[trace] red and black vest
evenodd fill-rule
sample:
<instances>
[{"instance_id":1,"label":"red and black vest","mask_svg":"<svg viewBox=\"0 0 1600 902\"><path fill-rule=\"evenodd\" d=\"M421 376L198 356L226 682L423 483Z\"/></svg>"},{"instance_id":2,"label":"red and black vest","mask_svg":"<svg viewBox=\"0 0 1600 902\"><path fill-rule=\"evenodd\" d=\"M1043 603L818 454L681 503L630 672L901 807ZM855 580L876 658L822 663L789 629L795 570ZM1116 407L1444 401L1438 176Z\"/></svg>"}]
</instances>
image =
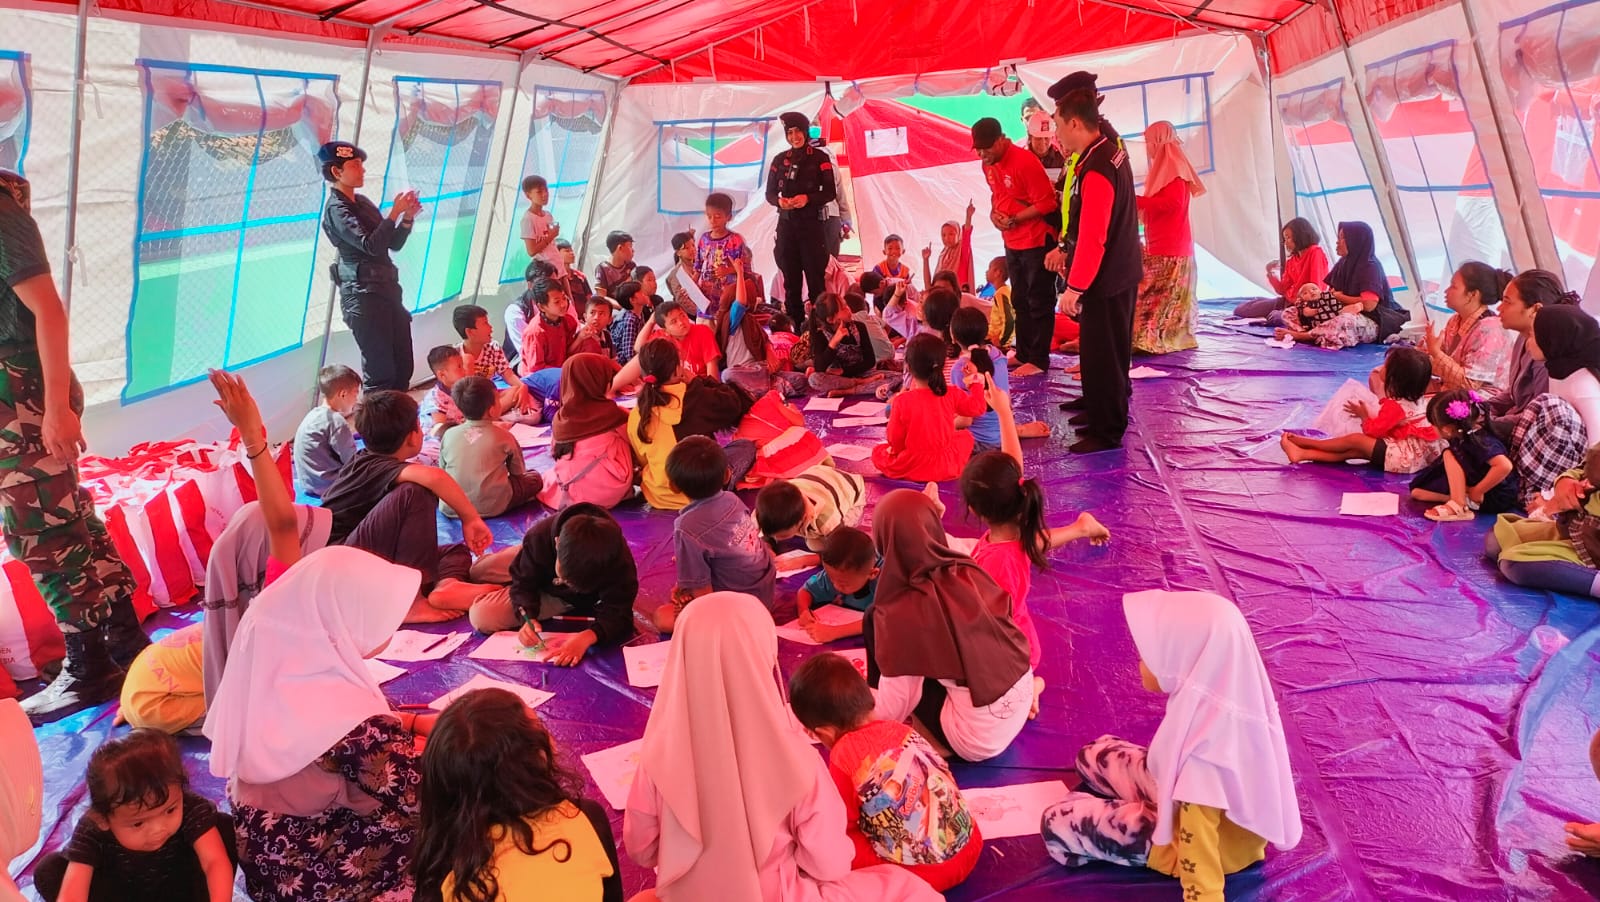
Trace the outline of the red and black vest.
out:
<instances>
[{"instance_id":1,"label":"red and black vest","mask_svg":"<svg viewBox=\"0 0 1600 902\"><path fill-rule=\"evenodd\" d=\"M1105 177L1114 190L1104 253L1099 271L1084 293L1098 295L1112 294L1136 289L1143 275L1142 249L1138 232L1138 217L1133 176L1126 149L1117 142L1103 136L1080 156L1070 191L1068 223L1064 243L1067 249L1069 273L1082 217L1082 182L1087 173L1096 172Z\"/></svg>"}]
</instances>

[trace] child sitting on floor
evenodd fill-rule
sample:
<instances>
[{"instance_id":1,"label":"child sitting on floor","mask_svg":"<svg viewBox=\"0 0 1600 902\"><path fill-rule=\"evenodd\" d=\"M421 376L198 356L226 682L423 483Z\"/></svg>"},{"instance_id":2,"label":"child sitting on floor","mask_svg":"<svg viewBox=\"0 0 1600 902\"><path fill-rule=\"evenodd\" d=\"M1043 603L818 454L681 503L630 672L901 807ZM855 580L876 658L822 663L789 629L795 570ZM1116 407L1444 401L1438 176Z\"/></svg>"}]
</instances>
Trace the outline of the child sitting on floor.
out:
<instances>
[{"instance_id":1,"label":"child sitting on floor","mask_svg":"<svg viewBox=\"0 0 1600 902\"><path fill-rule=\"evenodd\" d=\"M915 337L906 345L905 366L911 389L900 394L891 402L886 441L873 449L872 460L879 473L888 478L920 482L949 480L958 477L971 454L974 442L971 431L955 429L956 416L977 417L987 411L984 383L975 380L965 392L950 392L944 379L945 341L937 335L923 334Z\"/></svg>"},{"instance_id":2,"label":"child sitting on floor","mask_svg":"<svg viewBox=\"0 0 1600 902\"><path fill-rule=\"evenodd\" d=\"M725 452L714 440L703 436L692 436L678 443L667 457L665 469L674 489L691 501L674 522L674 545L677 579L671 602L656 609L654 621L659 630L670 633L681 610L695 598L716 591L750 593L770 609L774 602L776 567L771 549L764 543L750 513L738 496L725 489L732 475Z\"/></svg>"},{"instance_id":3,"label":"child sitting on floor","mask_svg":"<svg viewBox=\"0 0 1600 902\"><path fill-rule=\"evenodd\" d=\"M422 756L416 864L418 897L451 900L512 900L542 898L589 902L622 902L624 897L616 849L606 809L581 797L582 780L560 763L549 729L513 694L501 689L482 689L465 694L449 705L434 725Z\"/></svg>"},{"instance_id":4,"label":"child sitting on floor","mask_svg":"<svg viewBox=\"0 0 1600 902\"><path fill-rule=\"evenodd\" d=\"M594 290L607 298L617 286L635 279L635 250L633 237L625 231L615 230L607 235L605 244L610 257L597 263Z\"/></svg>"},{"instance_id":5,"label":"child sitting on floor","mask_svg":"<svg viewBox=\"0 0 1600 902\"><path fill-rule=\"evenodd\" d=\"M832 532L822 544L819 554L821 570L808 579L796 596L797 613L800 624L814 641L824 643L862 634L864 621L837 625L824 623L812 614L816 606L833 603L865 613L874 601L881 562L870 535L852 526L842 526Z\"/></svg>"},{"instance_id":6,"label":"child sitting on floor","mask_svg":"<svg viewBox=\"0 0 1600 902\"><path fill-rule=\"evenodd\" d=\"M634 409L629 412L627 422L629 441L640 464L640 484L646 503L657 510L678 510L688 505L690 499L674 488L667 475L666 462L677 441L674 427L682 420L685 391L677 345L665 338L658 338L645 344L632 363L639 370L642 383Z\"/></svg>"},{"instance_id":7,"label":"child sitting on floor","mask_svg":"<svg viewBox=\"0 0 1600 902\"><path fill-rule=\"evenodd\" d=\"M540 409L528 389L519 381L502 348L494 339L494 328L487 310L475 305L463 305L452 310L452 323L462 341L458 347L464 362L464 373L490 379L501 378L508 387L497 393L491 416L495 417L516 415L517 421L535 423L539 421Z\"/></svg>"},{"instance_id":8,"label":"child sitting on floor","mask_svg":"<svg viewBox=\"0 0 1600 902\"><path fill-rule=\"evenodd\" d=\"M547 402L556 399L559 394L560 369L565 361L579 328L577 320L570 310L570 300L560 282L539 278L530 286L529 295L537 314L530 319L524 331L519 363L523 384L537 396Z\"/></svg>"},{"instance_id":9,"label":"child sitting on floor","mask_svg":"<svg viewBox=\"0 0 1600 902\"><path fill-rule=\"evenodd\" d=\"M324 497L322 506L333 513L328 543L358 547L394 563L421 571L423 588L406 622L454 618L467 609L473 599L493 588L467 582L473 553L482 553L492 542L492 534L458 484L442 469L410 462L422 445L416 401L403 392L388 390L367 393L355 410L355 425L366 445L341 472ZM460 515L465 544L438 545L436 511L442 501Z\"/></svg>"},{"instance_id":10,"label":"child sitting on floor","mask_svg":"<svg viewBox=\"0 0 1600 902\"><path fill-rule=\"evenodd\" d=\"M233 821L208 800L191 791L175 740L156 730L140 729L108 741L91 756L85 778L90 806L64 850L43 856L35 872L35 887L46 902L232 902L237 857Z\"/></svg>"},{"instance_id":11,"label":"child sitting on floor","mask_svg":"<svg viewBox=\"0 0 1600 902\"><path fill-rule=\"evenodd\" d=\"M538 499L553 511L586 501L608 509L634 494L634 456L627 429L628 414L607 395L619 368L615 361L593 354L579 354L569 357L563 367L561 403L551 421L550 468L540 473L544 486Z\"/></svg>"},{"instance_id":12,"label":"child sitting on floor","mask_svg":"<svg viewBox=\"0 0 1600 902\"><path fill-rule=\"evenodd\" d=\"M490 418L496 399L495 385L485 377L474 375L458 380L452 391L453 399L465 422L446 430L441 441L440 465L461 488L480 516L494 517L533 501L542 489L540 474L527 472L521 445L512 434ZM442 501L439 509L448 517L457 519L457 513Z\"/></svg>"},{"instance_id":13,"label":"child sitting on floor","mask_svg":"<svg viewBox=\"0 0 1600 902\"><path fill-rule=\"evenodd\" d=\"M1009 370L1004 354L996 347L987 343L988 319L982 311L967 306L956 310L950 322L949 343L959 356L954 360L948 374L950 387L962 391L978 376L987 375L1001 391L1009 392ZM967 427L974 439L976 451L990 451L1000 449L1002 439L999 411L991 410L969 421ZM1015 426L1019 438L1037 438L1050 436L1050 426L1040 420Z\"/></svg>"},{"instance_id":14,"label":"child sitting on floor","mask_svg":"<svg viewBox=\"0 0 1600 902\"><path fill-rule=\"evenodd\" d=\"M1367 459L1373 469L1394 473L1413 473L1438 458L1440 443L1436 429L1429 425L1419 400L1429 388L1433 367L1427 354L1414 348L1396 348L1389 351L1384 364L1384 395L1375 411L1361 401L1350 401L1344 410L1362 421L1361 432L1325 439L1316 439L1286 432L1279 441L1291 465L1303 462L1342 462L1354 459Z\"/></svg>"},{"instance_id":15,"label":"child sitting on floor","mask_svg":"<svg viewBox=\"0 0 1600 902\"><path fill-rule=\"evenodd\" d=\"M1110 532L1091 514L1083 511L1070 526L1048 527L1045 520L1045 493L1038 481L1024 477L1022 452L1007 393L995 390L990 395L1001 433L1001 450L975 454L964 469L959 483L966 508L988 528L972 550L972 557L1012 598L1012 619L1027 637L1035 691L1030 717L1036 717L1045 683L1039 672L1043 648L1027 605L1031 587L1031 567L1047 568L1049 552L1075 540L1086 539L1097 546L1109 542Z\"/></svg>"},{"instance_id":16,"label":"child sitting on floor","mask_svg":"<svg viewBox=\"0 0 1600 902\"><path fill-rule=\"evenodd\" d=\"M794 371L789 351L799 338L794 329L794 325L784 313L774 313L769 320L769 339L778 355L780 368L785 371Z\"/></svg>"},{"instance_id":17,"label":"child sitting on floor","mask_svg":"<svg viewBox=\"0 0 1600 902\"><path fill-rule=\"evenodd\" d=\"M829 464L818 464L789 479L774 481L762 488L756 498L755 517L765 538L773 544L797 537L803 538L811 551L820 551L824 541L833 531L843 526L856 526L860 521L865 502L865 480L859 475L842 471ZM815 561L791 561L790 566L808 566Z\"/></svg>"},{"instance_id":18,"label":"child sitting on floor","mask_svg":"<svg viewBox=\"0 0 1600 902\"><path fill-rule=\"evenodd\" d=\"M361 376L348 366L331 364L319 372L318 386L323 401L306 414L296 431L293 450L293 473L295 482L305 494L319 497L329 487L340 470L356 453L355 437L348 420L360 396Z\"/></svg>"},{"instance_id":19,"label":"child sitting on floor","mask_svg":"<svg viewBox=\"0 0 1600 902\"><path fill-rule=\"evenodd\" d=\"M1014 342L1016 319L1008 281L1009 275L1005 256L999 256L990 260L986 273L987 283L976 293L979 298L990 303L988 337L989 343L1003 350L1010 351Z\"/></svg>"},{"instance_id":20,"label":"child sitting on floor","mask_svg":"<svg viewBox=\"0 0 1600 902\"><path fill-rule=\"evenodd\" d=\"M1488 426L1488 413L1475 390L1459 389L1437 393L1428 404L1428 418L1447 445L1439 459L1416 474L1410 485L1412 500L1439 503L1424 514L1430 519L1443 522L1472 520L1476 513L1496 515L1518 507L1518 480L1506 447Z\"/></svg>"},{"instance_id":21,"label":"child sitting on floor","mask_svg":"<svg viewBox=\"0 0 1600 902\"><path fill-rule=\"evenodd\" d=\"M845 305L849 307L853 319L865 327L872 345L878 368L893 369L895 362L895 347L886 323L868 303L864 294L857 288L852 288L842 295Z\"/></svg>"},{"instance_id":22,"label":"child sitting on floor","mask_svg":"<svg viewBox=\"0 0 1600 902\"><path fill-rule=\"evenodd\" d=\"M901 284L909 284L915 275L910 267L901 260L905 249L902 237L891 233L885 237L883 247L884 259L870 270L892 285L898 280Z\"/></svg>"},{"instance_id":23,"label":"child sitting on floor","mask_svg":"<svg viewBox=\"0 0 1600 902\"><path fill-rule=\"evenodd\" d=\"M614 311L609 303L592 304L586 309L583 319L568 351L568 360L573 355L584 353L598 354L608 359L615 359L615 354L611 329Z\"/></svg>"},{"instance_id":24,"label":"child sitting on floor","mask_svg":"<svg viewBox=\"0 0 1600 902\"><path fill-rule=\"evenodd\" d=\"M128 666L120 697L120 707L114 722L176 735L199 725L206 713L203 654L204 625L197 623L172 632L152 642Z\"/></svg>"},{"instance_id":25,"label":"child sitting on floor","mask_svg":"<svg viewBox=\"0 0 1600 902\"><path fill-rule=\"evenodd\" d=\"M932 255L932 244L927 245L922 252L924 284L931 287L934 280L933 273L947 271L955 277L955 287L957 292L973 290L972 218L976 207L969 201L964 224L959 224L953 220L945 222L941 228L941 247L937 266L930 270L930 263Z\"/></svg>"},{"instance_id":26,"label":"child sitting on floor","mask_svg":"<svg viewBox=\"0 0 1600 902\"><path fill-rule=\"evenodd\" d=\"M472 570L480 579L508 582L506 588L489 593L473 603L468 620L476 631L487 634L516 629L524 647L539 646L541 625L555 622L586 627L576 632L546 636L547 661L568 667L580 662L591 645L613 646L633 638L633 606L639 590L635 560L618 523L604 508L581 502L534 523L519 545L482 557Z\"/></svg>"},{"instance_id":27,"label":"child sitting on floor","mask_svg":"<svg viewBox=\"0 0 1600 902\"><path fill-rule=\"evenodd\" d=\"M667 302L658 306L640 334L640 341L647 341L657 337L666 337L677 345L682 365L695 376L719 377L721 357L715 331L708 325L695 322L692 312L673 302Z\"/></svg>"},{"instance_id":28,"label":"child sitting on floor","mask_svg":"<svg viewBox=\"0 0 1600 902\"><path fill-rule=\"evenodd\" d=\"M1153 591L1125 594L1122 606L1140 658L1139 670L1144 688L1167 695L1165 713L1148 748L1107 735L1081 749L1075 765L1084 787L1044 812L1042 823L1046 852L1058 863L1072 868L1094 860L1150 869L1179 879L1185 900L1222 900L1226 877L1264 860L1266 842L1287 850L1300 841L1302 826L1284 734L1273 691L1248 624L1234 603L1211 593Z\"/></svg>"},{"instance_id":29,"label":"child sitting on floor","mask_svg":"<svg viewBox=\"0 0 1600 902\"><path fill-rule=\"evenodd\" d=\"M876 353L866 327L855 319L849 307L835 294L823 293L813 302L808 337L811 360L807 372L808 383L814 391L831 396L843 396L874 391L877 387L899 381L896 373L876 369Z\"/></svg>"},{"instance_id":30,"label":"child sitting on floor","mask_svg":"<svg viewBox=\"0 0 1600 902\"><path fill-rule=\"evenodd\" d=\"M465 360L455 345L440 345L431 349L427 358L428 364L436 379L436 383L425 395L420 411L427 424L428 438L440 439L445 430L464 421L464 417L456 405L452 394L455 384L465 376Z\"/></svg>"},{"instance_id":31,"label":"child sitting on floor","mask_svg":"<svg viewBox=\"0 0 1600 902\"><path fill-rule=\"evenodd\" d=\"M790 679L789 694L796 719L829 750L829 771L847 808L846 831L857 851L852 868L868 867L886 862L902 866L942 893L969 877L981 855L984 840L946 762L910 725L874 718L874 696L866 681L847 658L827 652L806 660Z\"/></svg>"}]
</instances>

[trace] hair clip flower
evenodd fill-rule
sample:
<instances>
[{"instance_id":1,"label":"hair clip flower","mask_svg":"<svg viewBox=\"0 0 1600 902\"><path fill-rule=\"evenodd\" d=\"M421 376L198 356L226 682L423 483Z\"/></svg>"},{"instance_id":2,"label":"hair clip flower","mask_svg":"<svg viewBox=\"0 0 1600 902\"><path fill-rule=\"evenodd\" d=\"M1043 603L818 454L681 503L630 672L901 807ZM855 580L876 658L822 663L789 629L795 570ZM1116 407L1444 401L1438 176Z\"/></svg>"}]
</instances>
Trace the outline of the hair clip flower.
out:
<instances>
[{"instance_id":1,"label":"hair clip flower","mask_svg":"<svg viewBox=\"0 0 1600 902\"><path fill-rule=\"evenodd\" d=\"M1446 412L1452 419L1459 420L1464 420L1468 419L1471 413L1471 406L1465 401L1457 399L1449 403L1446 408Z\"/></svg>"}]
</instances>

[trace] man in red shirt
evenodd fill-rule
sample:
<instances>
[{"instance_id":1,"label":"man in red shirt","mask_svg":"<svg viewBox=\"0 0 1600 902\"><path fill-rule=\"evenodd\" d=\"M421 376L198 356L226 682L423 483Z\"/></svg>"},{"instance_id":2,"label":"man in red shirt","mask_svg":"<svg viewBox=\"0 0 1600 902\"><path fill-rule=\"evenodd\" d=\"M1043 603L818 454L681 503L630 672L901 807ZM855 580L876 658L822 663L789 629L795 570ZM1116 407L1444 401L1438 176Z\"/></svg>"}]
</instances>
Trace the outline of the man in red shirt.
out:
<instances>
[{"instance_id":1,"label":"man in red shirt","mask_svg":"<svg viewBox=\"0 0 1600 902\"><path fill-rule=\"evenodd\" d=\"M1043 217L1059 208L1057 195L1041 162L1034 154L1006 138L997 119L983 118L972 126L973 146L983 164L983 172L992 192L990 220L1002 233L1016 316L1016 368L1010 371L1011 377L1033 376L1047 371L1054 323L1055 278L1044 266L1049 227Z\"/></svg>"},{"instance_id":2,"label":"man in red shirt","mask_svg":"<svg viewBox=\"0 0 1600 902\"><path fill-rule=\"evenodd\" d=\"M1067 288L1061 299L1063 312L1079 316L1084 410L1071 421L1079 427L1079 441L1069 447L1073 453L1088 453L1119 447L1128 424L1133 317L1138 288L1143 272L1134 183L1128 154L1115 138L1116 132L1099 114L1100 96L1093 86L1066 90L1057 101L1055 120L1061 148L1078 159L1070 187L1065 231L1061 247L1049 254L1049 268L1066 276Z\"/></svg>"}]
</instances>

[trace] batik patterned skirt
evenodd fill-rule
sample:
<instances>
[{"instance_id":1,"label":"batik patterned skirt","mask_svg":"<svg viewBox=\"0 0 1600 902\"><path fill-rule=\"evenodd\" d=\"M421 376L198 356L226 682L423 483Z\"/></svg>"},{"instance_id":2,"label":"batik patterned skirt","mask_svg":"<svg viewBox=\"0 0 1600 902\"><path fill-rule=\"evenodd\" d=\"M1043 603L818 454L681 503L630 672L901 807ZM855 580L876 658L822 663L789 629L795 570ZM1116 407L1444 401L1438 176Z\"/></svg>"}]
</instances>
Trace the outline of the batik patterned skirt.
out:
<instances>
[{"instance_id":1,"label":"batik patterned skirt","mask_svg":"<svg viewBox=\"0 0 1600 902\"><path fill-rule=\"evenodd\" d=\"M1146 254L1144 258L1144 274L1140 282L1134 317L1133 346L1135 351L1150 354L1164 354L1198 347L1194 333L1197 311L1196 290L1197 274L1194 256L1159 256Z\"/></svg>"}]
</instances>

